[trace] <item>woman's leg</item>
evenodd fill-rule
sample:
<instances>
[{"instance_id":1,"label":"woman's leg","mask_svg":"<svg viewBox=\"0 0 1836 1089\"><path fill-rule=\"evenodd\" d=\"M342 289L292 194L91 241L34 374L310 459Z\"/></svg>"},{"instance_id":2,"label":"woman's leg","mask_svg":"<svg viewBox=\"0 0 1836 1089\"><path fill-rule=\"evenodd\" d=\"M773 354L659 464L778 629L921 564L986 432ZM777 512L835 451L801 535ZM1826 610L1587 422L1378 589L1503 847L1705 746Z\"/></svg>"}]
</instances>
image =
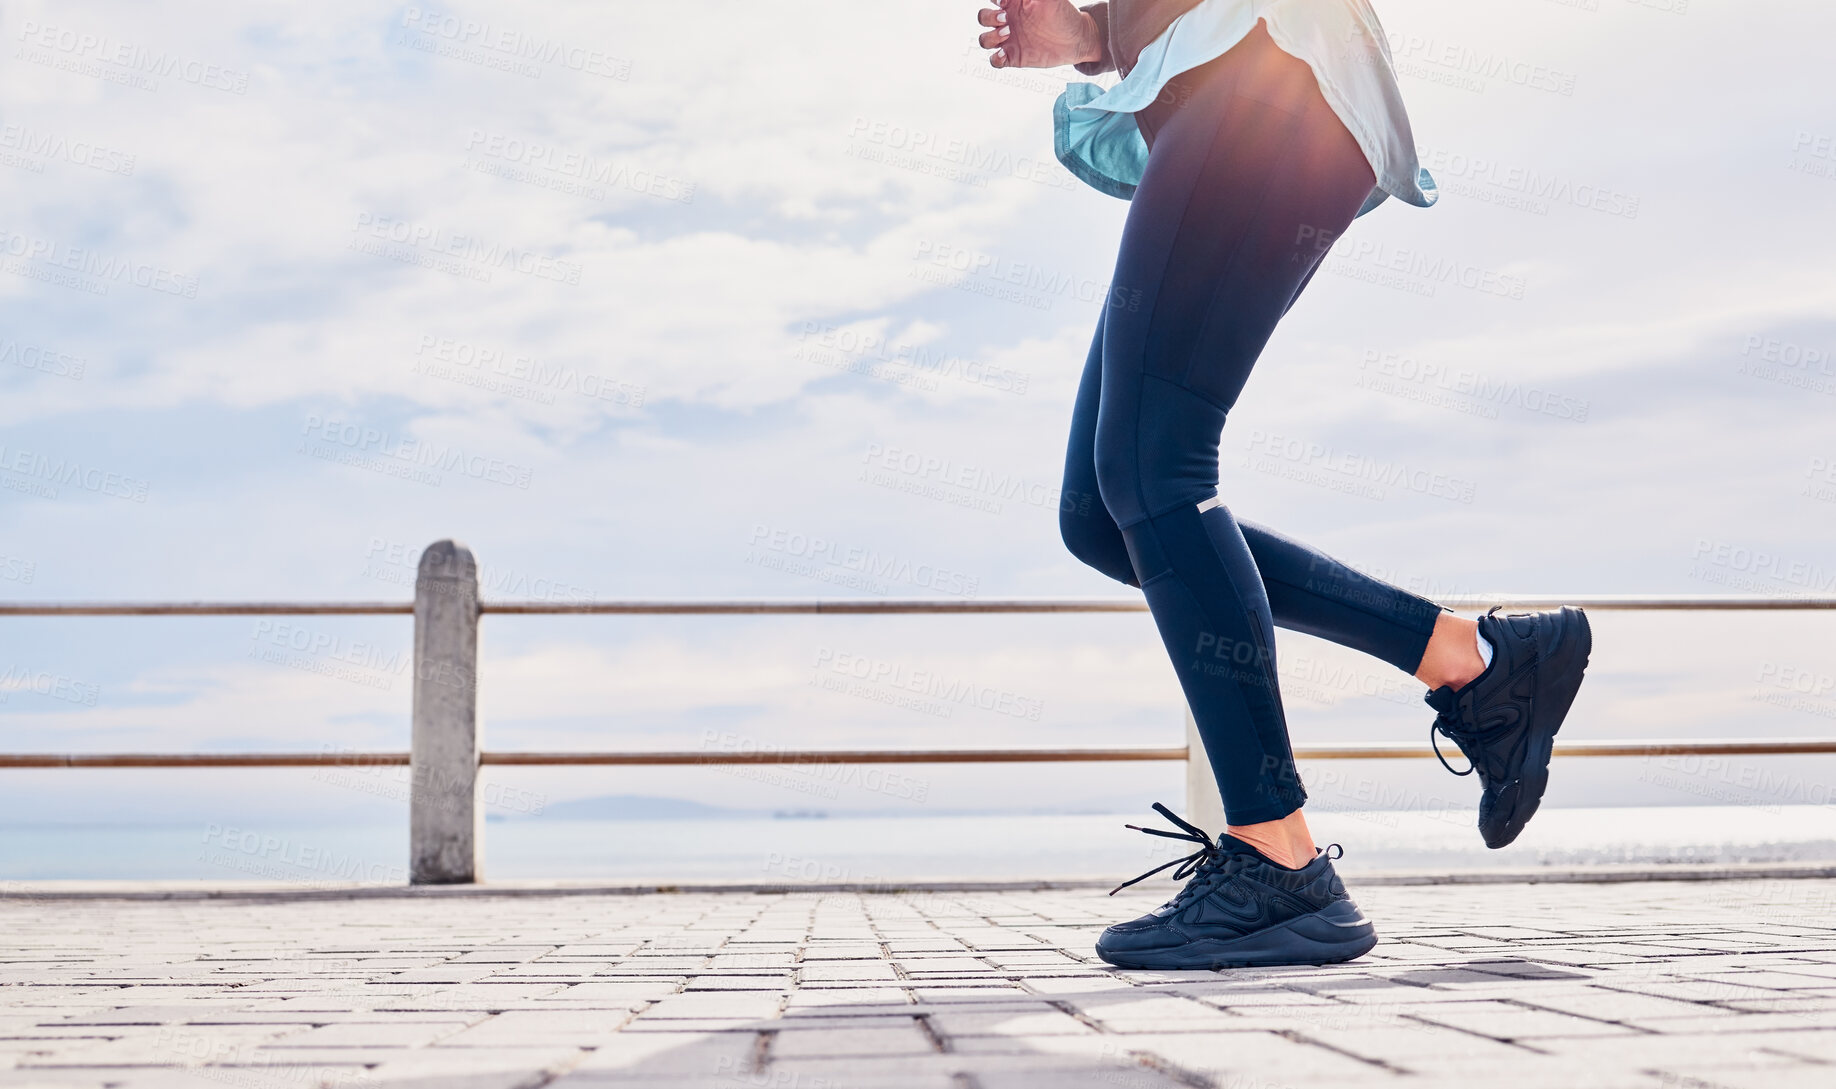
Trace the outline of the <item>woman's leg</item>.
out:
<instances>
[{"instance_id":1,"label":"woman's leg","mask_svg":"<svg viewBox=\"0 0 1836 1089\"><path fill-rule=\"evenodd\" d=\"M1233 827L1281 820L1299 808L1305 797L1289 748L1274 661L1274 600L1297 626L1369 650L1411 672L1418 666L1439 609L1269 532L1252 527L1271 569L1266 580L1246 532L1217 497L1218 437L1257 356L1331 240L1348 225L1373 183L1359 148L1320 97L1311 71L1258 32L1224 57L1188 75L1190 90L1150 109L1154 148L1129 214L1115 276L1116 296L1139 299L1139 306L1108 309L1103 320L1100 382L1093 459L1098 487L1152 610L1209 753Z\"/></svg>"},{"instance_id":2,"label":"woman's leg","mask_svg":"<svg viewBox=\"0 0 1836 1089\"><path fill-rule=\"evenodd\" d=\"M1059 508L1060 534L1068 550L1083 563L1126 585L1139 586L1121 532L1099 496L1094 453L1102 373L1102 347L1106 322L1100 317L1075 398Z\"/></svg>"},{"instance_id":3,"label":"woman's leg","mask_svg":"<svg viewBox=\"0 0 1836 1089\"><path fill-rule=\"evenodd\" d=\"M1432 687L1465 682L1455 678L1469 658L1477 665L1469 621L1460 621L1430 602L1365 574L1299 541L1247 520L1237 523L1263 583L1275 626L1305 632L1374 656L1419 677L1427 666L1432 673L1421 678ZM1101 345L1105 323L1100 319L1091 352L1082 374L1073 410L1060 505L1060 534L1071 553L1091 567L1126 585L1139 586L1122 532L1104 504L1099 501L1095 449L1101 380ZM1427 654L1435 631L1465 623L1464 644L1452 635L1443 653Z\"/></svg>"},{"instance_id":4,"label":"woman's leg","mask_svg":"<svg viewBox=\"0 0 1836 1089\"><path fill-rule=\"evenodd\" d=\"M1445 615L1439 606L1400 588L1368 576L1306 544L1268 528L1245 521L1241 527L1261 574L1277 625L1314 635L1378 658L1409 674L1417 673L1440 617Z\"/></svg>"}]
</instances>

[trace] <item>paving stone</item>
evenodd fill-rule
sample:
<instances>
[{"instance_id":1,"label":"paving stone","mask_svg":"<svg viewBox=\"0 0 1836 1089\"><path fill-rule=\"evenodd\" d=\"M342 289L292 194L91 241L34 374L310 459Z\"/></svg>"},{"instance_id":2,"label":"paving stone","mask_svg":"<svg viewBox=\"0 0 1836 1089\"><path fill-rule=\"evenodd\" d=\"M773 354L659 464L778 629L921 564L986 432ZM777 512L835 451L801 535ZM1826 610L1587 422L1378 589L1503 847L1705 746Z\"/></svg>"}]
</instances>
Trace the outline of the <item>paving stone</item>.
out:
<instances>
[{"instance_id":1,"label":"paving stone","mask_svg":"<svg viewBox=\"0 0 1836 1089\"><path fill-rule=\"evenodd\" d=\"M1185 1031L1193 1027L1225 1029L1234 1028L1232 1015L1215 1007L1194 999L1167 995L1106 993L1090 997L1062 996L1063 1002L1110 1032L1123 1033L1163 1030L1177 1024Z\"/></svg>"},{"instance_id":2,"label":"paving stone","mask_svg":"<svg viewBox=\"0 0 1836 1089\"><path fill-rule=\"evenodd\" d=\"M588 1052L572 1047L539 1048L450 1049L430 1048L412 1051L369 1068L362 1081L366 1085L397 1087L420 1086L460 1089L512 1089L541 1084L550 1077L571 1070Z\"/></svg>"},{"instance_id":3,"label":"paving stone","mask_svg":"<svg viewBox=\"0 0 1836 1089\"><path fill-rule=\"evenodd\" d=\"M778 991L790 988L793 983L792 972L772 972L766 973L729 974L724 975L702 974L689 977L685 989L689 991Z\"/></svg>"},{"instance_id":4,"label":"paving stone","mask_svg":"<svg viewBox=\"0 0 1836 1089\"><path fill-rule=\"evenodd\" d=\"M678 1034L686 1032L751 1032L756 1033L762 1029L776 1027L774 1023L763 1019L738 1017L710 1018L635 1019L624 1026L620 1033L627 1035Z\"/></svg>"},{"instance_id":5,"label":"paving stone","mask_svg":"<svg viewBox=\"0 0 1836 1089\"><path fill-rule=\"evenodd\" d=\"M1133 1033L1123 1041L1130 1051L1158 1056L1176 1069L1207 1076L1228 1085L1232 1078L1255 1086L1255 1079L1270 1079L1267 1084L1344 1084L1355 1081L1388 1078L1393 1074L1371 1063L1307 1041L1267 1032L1234 1032L1224 1038L1202 1033Z\"/></svg>"},{"instance_id":6,"label":"paving stone","mask_svg":"<svg viewBox=\"0 0 1836 1089\"><path fill-rule=\"evenodd\" d=\"M872 986L846 989L801 989L791 994L786 1001L785 1016L804 1015L826 1016L845 1015L852 1010L861 1011L889 1006L909 1009L912 1004L905 990L897 987Z\"/></svg>"},{"instance_id":7,"label":"paving stone","mask_svg":"<svg viewBox=\"0 0 1836 1089\"><path fill-rule=\"evenodd\" d=\"M546 1045L594 1046L613 1034L631 1018L625 1011L587 1011L553 1010L549 1011L506 1011L441 1039L436 1046L442 1048L530 1047Z\"/></svg>"},{"instance_id":8,"label":"paving stone","mask_svg":"<svg viewBox=\"0 0 1836 1089\"><path fill-rule=\"evenodd\" d=\"M757 1031L697 1031L671 1034L622 1034L601 1044L575 1066L569 1077L593 1076L664 1077L738 1078L753 1073L754 1061L763 1046Z\"/></svg>"},{"instance_id":9,"label":"paving stone","mask_svg":"<svg viewBox=\"0 0 1836 1089\"><path fill-rule=\"evenodd\" d=\"M1666 1089L1796 1089L1827 1089L1832 1083L1832 1069L1825 1065L1779 1065L1749 1062L1729 1065L1703 1063L1684 1068L1661 1066L1652 1068L1658 1085Z\"/></svg>"},{"instance_id":10,"label":"paving stone","mask_svg":"<svg viewBox=\"0 0 1836 1089\"><path fill-rule=\"evenodd\" d=\"M1419 1074L1455 1059L1490 1062L1508 1070L1535 1053L1519 1046L1479 1036L1436 1029L1432 1026L1399 1018L1390 1022L1341 1024L1329 1022L1289 1026L1290 1038L1299 1039L1365 1060L1384 1063L1393 1068Z\"/></svg>"},{"instance_id":11,"label":"paving stone","mask_svg":"<svg viewBox=\"0 0 1836 1089\"><path fill-rule=\"evenodd\" d=\"M121 1026L182 1024L205 1011L194 1005L172 1005L168 1006L132 1006L75 1015L54 1020L57 1025L78 1026Z\"/></svg>"},{"instance_id":12,"label":"paving stone","mask_svg":"<svg viewBox=\"0 0 1836 1089\"><path fill-rule=\"evenodd\" d=\"M768 1053L773 1063L791 1059L852 1057L875 1058L892 1055L937 1053L939 1049L933 1039L918 1027L915 1018L905 1018L903 1022L889 1021L870 1027L841 1026L785 1027L774 1033Z\"/></svg>"},{"instance_id":13,"label":"paving stone","mask_svg":"<svg viewBox=\"0 0 1836 1089\"><path fill-rule=\"evenodd\" d=\"M1516 998L1520 1004L1546 1010L1651 1028L1667 1019L1697 1017L1714 1012L1714 1008L1697 1002L1632 992L1588 988L1584 989L1532 993Z\"/></svg>"},{"instance_id":14,"label":"paving stone","mask_svg":"<svg viewBox=\"0 0 1836 1089\"><path fill-rule=\"evenodd\" d=\"M676 994L682 989L681 984L671 981L594 982L576 984L541 995L540 1002L597 1003L610 1008L632 1008Z\"/></svg>"},{"instance_id":15,"label":"paving stone","mask_svg":"<svg viewBox=\"0 0 1836 1089\"><path fill-rule=\"evenodd\" d=\"M895 965L884 961L828 961L802 964L799 973L799 980L805 985L824 982L847 981L880 982L895 981L900 978Z\"/></svg>"},{"instance_id":16,"label":"paving stone","mask_svg":"<svg viewBox=\"0 0 1836 1089\"><path fill-rule=\"evenodd\" d=\"M397 1020L333 1024L321 1026L290 1035L272 1045L279 1047L419 1047L454 1034L466 1028L469 1022L462 1020L411 1020L405 1018Z\"/></svg>"},{"instance_id":17,"label":"paving stone","mask_svg":"<svg viewBox=\"0 0 1836 1089\"><path fill-rule=\"evenodd\" d=\"M802 952L802 960L804 964L824 960L877 960L883 955L878 942L818 941L808 943Z\"/></svg>"},{"instance_id":18,"label":"paving stone","mask_svg":"<svg viewBox=\"0 0 1836 1089\"><path fill-rule=\"evenodd\" d=\"M1029 1038L1040 1036L1073 1035L1095 1035L1096 1029L1055 1007L1004 1011L949 1009L929 1014L929 1022L933 1030L947 1040L954 1042L964 1037L979 1036L999 1036Z\"/></svg>"},{"instance_id":19,"label":"paving stone","mask_svg":"<svg viewBox=\"0 0 1836 1089\"><path fill-rule=\"evenodd\" d=\"M156 1029L128 1030L126 1034L107 1041L74 1038L49 1041L38 1056L16 1063L20 1066L176 1066L246 1062L254 1051L299 1033L301 1025L258 1025L254 1026L210 1026L206 1027L162 1026Z\"/></svg>"},{"instance_id":20,"label":"paving stone","mask_svg":"<svg viewBox=\"0 0 1836 1089\"><path fill-rule=\"evenodd\" d=\"M1409 1014L1412 1018L1464 1032L1503 1041L1522 1041L1548 1037L1612 1036L1620 1037L1638 1034L1641 1030L1615 1023L1508 1003L1491 1001L1472 1001L1417 1009Z\"/></svg>"},{"instance_id":21,"label":"paving stone","mask_svg":"<svg viewBox=\"0 0 1836 1089\"><path fill-rule=\"evenodd\" d=\"M773 971L794 967L795 957L791 951L778 952L741 952L715 954L707 966L709 970L725 972Z\"/></svg>"},{"instance_id":22,"label":"paving stone","mask_svg":"<svg viewBox=\"0 0 1836 1089\"><path fill-rule=\"evenodd\" d=\"M718 1017L775 1018L784 1000L778 992L759 992L705 991L676 995L665 998L646 1008L638 1015L639 1019L650 1021L673 1018L697 1018Z\"/></svg>"},{"instance_id":23,"label":"paving stone","mask_svg":"<svg viewBox=\"0 0 1836 1089\"><path fill-rule=\"evenodd\" d=\"M908 989L917 1002L944 1005L956 1003L969 1004L983 1004L991 1002L1004 1002L1030 998L1031 994L1019 984L1002 979L991 979L982 981L950 981L949 985L933 984L922 981L912 981Z\"/></svg>"},{"instance_id":24,"label":"paving stone","mask_svg":"<svg viewBox=\"0 0 1836 1089\"><path fill-rule=\"evenodd\" d=\"M411 1014L448 1013L455 1015L480 1015L516 1004L558 995L563 989L562 985L519 985L482 983L434 989L425 994L376 1001L372 1008L375 1013Z\"/></svg>"}]
</instances>

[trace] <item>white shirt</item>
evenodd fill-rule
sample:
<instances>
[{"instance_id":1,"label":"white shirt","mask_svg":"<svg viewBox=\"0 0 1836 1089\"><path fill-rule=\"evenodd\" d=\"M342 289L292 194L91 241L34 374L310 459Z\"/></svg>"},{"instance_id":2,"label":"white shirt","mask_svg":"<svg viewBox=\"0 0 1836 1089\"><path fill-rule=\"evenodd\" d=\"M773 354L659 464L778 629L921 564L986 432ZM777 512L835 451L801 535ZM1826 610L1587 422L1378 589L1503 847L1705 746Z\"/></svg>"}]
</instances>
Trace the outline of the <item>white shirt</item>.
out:
<instances>
[{"instance_id":1,"label":"white shirt","mask_svg":"<svg viewBox=\"0 0 1836 1089\"><path fill-rule=\"evenodd\" d=\"M1154 102L1168 81L1227 52L1264 21L1276 47L1310 65L1327 105L1351 133L1371 166L1377 184L1361 215L1390 194L1418 207L1430 207L1438 197L1432 177L1419 166L1409 120L1396 81L1385 32L1366 0L1202 0L1144 48L1129 74L1106 92L1093 83L1071 83L1055 105L1055 149L1061 162L1076 176L1109 195L1131 198L1148 154L1134 120L1132 114Z\"/></svg>"}]
</instances>

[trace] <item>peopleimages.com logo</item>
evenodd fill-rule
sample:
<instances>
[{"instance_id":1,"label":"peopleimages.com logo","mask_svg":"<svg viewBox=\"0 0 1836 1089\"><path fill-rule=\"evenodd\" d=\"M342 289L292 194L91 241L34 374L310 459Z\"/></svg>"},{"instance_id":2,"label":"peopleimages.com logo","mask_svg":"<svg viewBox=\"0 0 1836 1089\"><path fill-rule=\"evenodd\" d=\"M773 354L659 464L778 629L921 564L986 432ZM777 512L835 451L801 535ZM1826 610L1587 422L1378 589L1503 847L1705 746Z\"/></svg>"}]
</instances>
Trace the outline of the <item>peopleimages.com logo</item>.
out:
<instances>
[{"instance_id":1,"label":"peopleimages.com logo","mask_svg":"<svg viewBox=\"0 0 1836 1089\"><path fill-rule=\"evenodd\" d=\"M755 523L750 535L747 563L879 594L886 594L891 584L904 584L965 597L975 597L979 589L979 578L926 562L864 546L847 544L823 537Z\"/></svg>"},{"instance_id":2,"label":"peopleimages.com logo","mask_svg":"<svg viewBox=\"0 0 1836 1089\"><path fill-rule=\"evenodd\" d=\"M347 463L437 485L441 478L435 473L455 473L467 478L528 489L533 474L530 467L469 451L461 447L391 433L372 426L309 414L302 428L301 452L327 460Z\"/></svg>"}]
</instances>

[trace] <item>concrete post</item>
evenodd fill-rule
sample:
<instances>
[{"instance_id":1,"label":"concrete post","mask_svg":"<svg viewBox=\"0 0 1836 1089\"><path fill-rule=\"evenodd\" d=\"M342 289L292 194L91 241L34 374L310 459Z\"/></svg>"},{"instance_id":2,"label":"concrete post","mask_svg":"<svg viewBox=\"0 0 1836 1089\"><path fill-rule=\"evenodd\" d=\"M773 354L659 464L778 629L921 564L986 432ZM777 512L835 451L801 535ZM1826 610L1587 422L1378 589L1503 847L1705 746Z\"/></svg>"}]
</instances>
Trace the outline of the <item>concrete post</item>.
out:
<instances>
[{"instance_id":1,"label":"concrete post","mask_svg":"<svg viewBox=\"0 0 1836 1089\"><path fill-rule=\"evenodd\" d=\"M476 695L479 579L474 555L464 544L444 539L427 547L419 562L414 609L414 668L411 759L410 881L414 884L472 883L479 879L482 832L477 792L480 747L476 709Z\"/></svg>"},{"instance_id":2,"label":"concrete post","mask_svg":"<svg viewBox=\"0 0 1836 1089\"><path fill-rule=\"evenodd\" d=\"M1210 833L1215 838L1223 832L1226 822L1223 804L1211 766L1191 712L1187 709L1185 715L1186 736L1189 752L1186 768L1186 808L1182 817Z\"/></svg>"}]
</instances>

